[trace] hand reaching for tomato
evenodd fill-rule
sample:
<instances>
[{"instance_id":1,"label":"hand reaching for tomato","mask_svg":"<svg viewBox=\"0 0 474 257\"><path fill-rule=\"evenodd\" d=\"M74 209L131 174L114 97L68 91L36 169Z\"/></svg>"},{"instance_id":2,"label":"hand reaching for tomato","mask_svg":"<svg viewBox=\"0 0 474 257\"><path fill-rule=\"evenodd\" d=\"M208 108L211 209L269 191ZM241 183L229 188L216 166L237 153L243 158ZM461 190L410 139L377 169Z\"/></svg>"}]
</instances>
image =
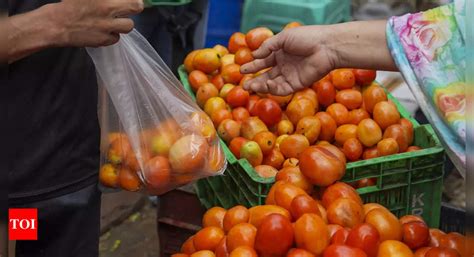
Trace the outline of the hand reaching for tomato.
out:
<instances>
[{"instance_id":1,"label":"hand reaching for tomato","mask_svg":"<svg viewBox=\"0 0 474 257\"><path fill-rule=\"evenodd\" d=\"M241 66L241 73L245 74L258 72L266 68L272 69L256 77L245 82L244 89L262 93L270 93L274 95L285 96L310 86L334 69L346 67L366 69L397 70L386 44L385 33L386 20L377 22L355 22L326 26L303 26L285 30L263 42L260 48L253 52L254 60Z\"/></svg>"}]
</instances>

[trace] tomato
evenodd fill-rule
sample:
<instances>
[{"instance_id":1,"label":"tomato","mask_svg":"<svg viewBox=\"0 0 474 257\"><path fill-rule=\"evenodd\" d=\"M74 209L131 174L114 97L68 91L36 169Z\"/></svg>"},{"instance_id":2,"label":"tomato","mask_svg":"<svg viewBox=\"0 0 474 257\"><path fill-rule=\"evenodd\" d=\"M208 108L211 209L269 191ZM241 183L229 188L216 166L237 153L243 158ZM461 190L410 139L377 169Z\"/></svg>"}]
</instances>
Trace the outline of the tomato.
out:
<instances>
[{"instance_id":1,"label":"tomato","mask_svg":"<svg viewBox=\"0 0 474 257\"><path fill-rule=\"evenodd\" d=\"M180 251L186 254L190 255L196 252L194 245L194 236L190 236L182 245Z\"/></svg>"},{"instance_id":2,"label":"tomato","mask_svg":"<svg viewBox=\"0 0 474 257\"><path fill-rule=\"evenodd\" d=\"M232 88L227 95L226 100L229 105L234 108L238 107L245 106L248 104L249 98L250 97L249 92L245 90L241 87L239 86L235 86L237 87Z\"/></svg>"},{"instance_id":3,"label":"tomato","mask_svg":"<svg viewBox=\"0 0 474 257\"><path fill-rule=\"evenodd\" d=\"M336 96L336 91L334 86L331 81L318 81L313 84L313 88L316 92L317 93L318 101L322 106L327 107L333 103L335 102Z\"/></svg>"},{"instance_id":4,"label":"tomato","mask_svg":"<svg viewBox=\"0 0 474 257\"><path fill-rule=\"evenodd\" d=\"M306 250L297 248L293 248L287 253L286 257L316 257L315 255L310 252Z\"/></svg>"},{"instance_id":5,"label":"tomato","mask_svg":"<svg viewBox=\"0 0 474 257\"><path fill-rule=\"evenodd\" d=\"M317 112L319 108L318 98L316 93L313 89L309 88L305 88L305 89L299 91L294 94L292 100L306 99L311 101L313 104Z\"/></svg>"},{"instance_id":6,"label":"tomato","mask_svg":"<svg viewBox=\"0 0 474 257\"><path fill-rule=\"evenodd\" d=\"M277 149L273 148L270 152L271 153L266 154L264 157L262 164L271 166L277 169L280 169L282 166L285 160L283 154Z\"/></svg>"},{"instance_id":7,"label":"tomato","mask_svg":"<svg viewBox=\"0 0 474 257\"><path fill-rule=\"evenodd\" d=\"M251 116L257 116L256 111L256 109L254 108L256 104L260 98L258 95L251 95L249 98L249 99L248 103L246 107L249 112Z\"/></svg>"},{"instance_id":8,"label":"tomato","mask_svg":"<svg viewBox=\"0 0 474 257\"><path fill-rule=\"evenodd\" d=\"M349 112L347 108L343 105L339 103L333 103L335 104L331 104L326 110L327 113L332 116L332 117L336 122L337 125L340 126L348 123L349 119Z\"/></svg>"},{"instance_id":9,"label":"tomato","mask_svg":"<svg viewBox=\"0 0 474 257\"><path fill-rule=\"evenodd\" d=\"M204 105L209 98L213 97L217 97L219 93L217 87L210 83L203 83L198 89L196 95L196 101L198 105L202 108L204 107Z\"/></svg>"},{"instance_id":10,"label":"tomato","mask_svg":"<svg viewBox=\"0 0 474 257\"><path fill-rule=\"evenodd\" d=\"M414 254L414 257L425 257L427 252L433 247L423 247L417 250L416 251Z\"/></svg>"},{"instance_id":11,"label":"tomato","mask_svg":"<svg viewBox=\"0 0 474 257\"><path fill-rule=\"evenodd\" d=\"M119 169L118 174L118 183L121 188L125 190L134 192L139 190L141 185L141 182L136 171L133 171L125 167L123 167Z\"/></svg>"},{"instance_id":12,"label":"tomato","mask_svg":"<svg viewBox=\"0 0 474 257\"><path fill-rule=\"evenodd\" d=\"M278 103L273 100L267 98L263 98L263 99L258 100L255 106L255 111L257 115L266 125L270 127L277 124L281 120L282 116L282 111Z\"/></svg>"},{"instance_id":13,"label":"tomato","mask_svg":"<svg viewBox=\"0 0 474 257\"><path fill-rule=\"evenodd\" d=\"M356 189L362 188L370 186L373 186L377 184L377 179L375 178L367 178L359 180L356 183Z\"/></svg>"},{"instance_id":14,"label":"tomato","mask_svg":"<svg viewBox=\"0 0 474 257\"><path fill-rule=\"evenodd\" d=\"M379 204L375 203L368 203L363 205L365 217L371 210L377 209L381 209L386 211L389 212L389 210L383 206Z\"/></svg>"},{"instance_id":15,"label":"tomato","mask_svg":"<svg viewBox=\"0 0 474 257\"><path fill-rule=\"evenodd\" d=\"M295 134L287 137L280 143L279 148L283 155L287 158L298 158L301 153L310 146L310 144L308 140L305 136L297 134Z\"/></svg>"},{"instance_id":16,"label":"tomato","mask_svg":"<svg viewBox=\"0 0 474 257\"><path fill-rule=\"evenodd\" d=\"M354 73L357 84L362 85L367 85L371 83L375 80L376 76L376 71L374 70L356 69L354 69L353 72Z\"/></svg>"},{"instance_id":17,"label":"tomato","mask_svg":"<svg viewBox=\"0 0 474 257\"><path fill-rule=\"evenodd\" d=\"M344 229L337 230L331 238L330 243L331 244L342 244L340 245L346 244L347 238L349 234L351 229L347 228L342 228Z\"/></svg>"},{"instance_id":18,"label":"tomato","mask_svg":"<svg viewBox=\"0 0 474 257\"><path fill-rule=\"evenodd\" d=\"M192 72L194 70L193 61L195 56L199 50L194 50L187 54L183 63L185 68L188 73Z\"/></svg>"},{"instance_id":19,"label":"tomato","mask_svg":"<svg viewBox=\"0 0 474 257\"><path fill-rule=\"evenodd\" d=\"M378 125L384 130L391 125L396 124L398 124L400 120L400 115L396 107L392 104L386 101L382 101L377 103L374 107L373 112L373 118Z\"/></svg>"},{"instance_id":20,"label":"tomato","mask_svg":"<svg viewBox=\"0 0 474 257\"><path fill-rule=\"evenodd\" d=\"M245 143L244 144L240 151L240 156L242 159L246 159L253 167L255 167L262 164L263 158L263 154L258 144L254 141L249 141Z\"/></svg>"},{"instance_id":21,"label":"tomato","mask_svg":"<svg viewBox=\"0 0 474 257\"><path fill-rule=\"evenodd\" d=\"M218 245L215 250L215 253L216 257L228 257L229 255L227 245L227 238L225 235Z\"/></svg>"},{"instance_id":22,"label":"tomato","mask_svg":"<svg viewBox=\"0 0 474 257\"><path fill-rule=\"evenodd\" d=\"M264 131L257 133L253 139L260 147L260 150L261 148L263 154L267 154L271 152L275 145L276 141L276 136L272 133L268 131Z\"/></svg>"},{"instance_id":23,"label":"tomato","mask_svg":"<svg viewBox=\"0 0 474 257\"><path fill-rule=\"evenodd\" d=\"M362 158L364 160L380 157L378 150L376 146L373 147L365 149L363 153Z\"/></svg>"},{"instance_id":24,"label":"tomato","mask_svg":"<svg viewBox=\"0 0 474 257\"><path fill-rule=\"evenodd\" d=\"M441 238L441 241L440 246L450 248L456 250L462 256L467 256L466 247L466 238L462 235L458 233L454 232L451 232Z\"/></svg>"},{"instance_id":25,"label":"tomato","mask_svg":"<svg viewBox=\"0 0 474 257\"><path fill-rule=\"evenodd\" d=\"M224 55L221 59L221 66L220 68L221 70L226 66L230 64L234 64L235 62L235 55L233 54L228 54Z\"/></svg>"},{"instance_id":26,"label":"tomato","mask_svg":"<svg viewBox=\"0 0 474 257\"><path fill-rule=\"evenodd\" d=\"M312 184L319 186L328 186L344 177L346 161L343 153L338 148L331 145L325 145L323 146L319 145L317 146L313 146L308 148L301 153L299 157L300 163L300 170L309 180ZM344 159L341 159L341 154Z\"/></svg>"},{"instance_id":27,"label":"tomato","mask_svg":"<svg viewBox=\"0 0 474 257\"><path fill-rule=\"evenodd\" d=\"M304 98L299 98L301 99L292 100L288 105L285 113L290 121L295 125L300 121L303 117L312 116L315 114L315 107L313 103L309 100Z\"/></svg>"},{"instance_id":28,"label":"tomato","mask_svg":"<svg viewBox=\"0 0 474 257\"><path fill-rule=\"evenodd\" d=\"M241 65L245 64L254 60L252 53L252 51L248 48L240 48L235 54L235 63Z\"/></svg>"},{"instance_id":29,"label":"tomato","mask_svg":"<svg viewBox=\"0 0 474 257\"><path fill-rule=\"evenodd\" d=\"M299 160L296 158L289 158L285 160L283 164L283 168L290 167L297 167L299 164Z\"/></svg>"},{"instance_id":30,"label":"tomato","mask_svg":"<svg viewBox=\"0 0 474 257\"><path fill-rule=\"evenodd\" d=\"M362 109L355 109L350 111L349 114L348 122L351 124L358 125L362 120L370 118L370 117L369 113L365 110L361 108Z\"/></svg>"},{"instance_id":31,"label":"tomato","mask_svg":"<svg viewBox=\"0 0 474 257\"><path fill-rule=\"evenodd\" d=\"M372 113L375 105L379 102L383 101L387 101L387 96L384 89L378 85L374 83L368 87L363 93L363 102L366 110L370 113Z\"/></svg>"},{"instance_id":32,"label":"tomato","mask_svg":"<svg viewBox=\"0 0 474 257\"><path fill-rule=\"evenodd\" d=\"M328 246L329 242L329 233L328 228L325 222L322 218L315 214L303 214L295 223L294 232L295 230L295 238L296 244L298 248L304 249L312 253L317 256L323 253L324 249Z\"/></svg>"},{"instance_id":33,"label":"tomato","mask_svg":"<svg viewBox=\"0 0 474 257\"><path fill-rule=\"evenodd\" d=\"M351 69L336 69L331 72L332 79L333 85L334 85L336 89L341 90L346 89L350 89L355 86L355 78L354 74Z\"/></svg>"},{"instance_id":34,"label":"tomato","mask_svg":"<svg viewBox=\"0 0 474 257\"><path fill-rule=\"evenodd\" d=\"M233 33L229 39L228 46L229 52L234 54L235 53L241 48L245 48L248 47L246 41L245 34L239 32Z\"/></svg>"},{"instance_id":35,"label":"tomato","mask_svg":"<svg viewBox=\"0 0 474 257\"><path fill-rule=\"evenodd\" d=\"M226 213L226 209L219 207L214 207L210 209L204 214L202 221L203 227L208 227L213 226L223 228L223 220Z\"/></svg>"},{"instance_id":36,"label":"tomato","mask_svg":"<svg viewBox=\"0 0 474 257\"><path fill-rule=\"evenodd\" d=\"M190 255L190 257L215 257L215 255L212 251L208 250L200 250L202 251L198 251Z\"/></svg>"},{"instance_id":37,"label":"tomato","mask_svg":"<svg viewBox=\"0 0 474 257\"><path fill-rule=\"evenodd\" d=\"M245 138L251 140L259 133L263 131L268 131L268 129L266 125L257 117L251 117L242 122L241 129L241 135Z\"/></svg>"},{"instance_id":38,"label":"tomato","mask_svg":"<svg viewBox=\"0 0 474 257\"><path fill-rule=\"evenodd\" d=\"M276 205L280 206L284 208L289 211L291 210L291 204L294 198L299 195L306 195L306 192L302 189L290 183L282 183L276 188L274 197Z\"/></svg>"},{"instance_id":39,"label":"tomato","mask_svg":"<svg viewBox=\"0 0 474 257\"><path fill-rule=\"evenodd\" d=\"M234 155L237 159L240 159L240 151L243 145L249 141L245 138L241 137L237 137L233 139L232 139L229 144L229 148Z\"/></svg>"},{"instance_id":40,"label":"tomato","mask_svg":"<svg viewBox=\"0 0 474 257\"><path fill-rule=\"evenodd\" d=\"M402 241L409 247L412 249L417 249L421 247L426 246L429 244L429 229L427 225L423 222L417 221L413 221L402 225L403 235Z\"/></svg>"},{"instance_id":41,"label":"tomato","mask_svg":"<svg viewBox=\"0 0 474 257\"><path fill-rule=\"evenodd\" d=\"M259 256L282 256L286 254L293 245L294 236L293 227L289 219L283 215L277 214L270 214L263 219L259 227L256 235L255 246Z\"/></svg>"},{"instance_id":42,"label":"tomato","mask_svg":"<svg viewBox=\"0 0 474 257\"><path fill-rule=\"evenodd\" d=\"M233 207L227 211L224 217L223 224L224 230L226 233L233 227L238 224L245 223L247 223L249 219L249 211L246 207L239 205Z\"/></svg>"},{"instance_id":43,"label":"tomato","mask_svg":"<svg viewBox=\"0 0 474 257\"><path fill-rule=\"evenodd\" d=\"M211 120L213 121L214 127L220 127L218 126L222 123L221 122L227 119L233 121L232 118L232 114L229 110L225 109L221 109L214 111L211 116Z\"/></svg>"},{"instance_id":44,"label":"tomato","mask_svg":"<svg viewBox=\"0 0 474 257\"><path fill-rule=\"evenodd\" d=\"M310 117L305 117L299 120L297 124L296 130L295 133L304 135L308 140L310 144L314 144L317 140L321 131L321 123L319 119L317 117L313 116L308 116Z\"/></svg>"},{"instance_id":45,"label":"tomato","mask_svg":"<svg viewBox=\"0 0 474 257\"><path fill-rule=\"evenodd\" d=\"M252 51L258 49L264 41L273 36L273 32L269 29L265 27L257 27L248 31L245 38L248 46Z\"/></svg>"},{"instance_id":46,"label":"tomato","mask_svg":"<svg viewBox=\"0 0 474 257\"><path fill-rule=\"evenodd\" d=\"M231 252L229 256L232 257L258 257L257 253L256 252L252 247L246 246L240 246Z\"/></svg>"},{"instance_id":47,"label":"tomato","mask_svg":"<svg viewBox=\"0 0 474 257\"><path fill-rule=\"evenodd\" d=\"M346 243L347 245L358 248L362 250L366 253L368 257L376 257L377 255L379 245L380 241L380 236L376 228L370 224L364 223L354 227L349 233Z\"/></svg>"},{"instance_id":48,"label":"tomato","mask_svg":"<svg viewBox=\"0 0 474 257\"><path fill-rule=\"evenodd\" d=\"M345 89L337 92L336 97L336 102L341 104L345 106L349 110L359 109L362 104L362 95L358 90L350 89Z\"/></svg>"},{"instance_id":49,"label":"tomato","mask_svg":"<svg viewBox=\"0 0 474 257\"><path fill-rule=\"evenodd\" d=\"M225 82L221 75L220 74L216 74L218 75L213 76L210 81L215 87L217 90L221 90L225 84Z\"/></svg>"},{"instance_id":50,"label":"tomato","mask_svg":"<svg viewBox=\"0 0 474 257\"><path fill-rule=\"evenodd\" d=\"M285 25L286 26L282 29L289 29L302 26L304 25L299 22L294 21L292 22L291 22ZM294 249L297 250L302 250L300 249ZM291 257L295 257L297 256L293 256ZM310 256L306 256L304 257L308 257Z\"/></svg>"},{"instance_id":51,"label":"tomato","mask_svg":"<svg viewBox=\"0 0 474 257\"><path fill-rule=\"evenodd\" d=\"M284 140L290 136L286 134L282 135L281 135L277 137L275 145L275 148L281 151L280 146L283 141Z\"/></svg>"},{"instance_id":52,"label":"tomato","mask_svg":"<svg viewBox=\"0 0 474 257\"><path fill-rule=\"evenodd\" d=\"M279 206L275 205L271 205L267 204L268 205L261 205L253 207L249 209L249 223L256 227L257 228L259 228L264 218L271 214L278 214L282 215L288 219L292 219L289 211Z\"/></svg>"},{"instance_id":53,"label":"tomato","mask_svg":"<svg viewBox=\"0 0 474 257\"><path fill-rule=\"evenodd\" d=\"M322 205L321 201L315 199L318 203L318 207L321 214L321 217L326 224L328 223L327 214L327 212L323 205Z\"/></svg>"},{"instance_id":54,"label":"tomato","mask_svg":"<svg viewBox=\"0 0 474 257\"><path fill-rule=\"evenodd\" d=\"M425 223L425 221L420 216L412 215L405 215L399 219L401 225L403 225L410 222L421 222Z\"/></svg>"},{"instance_id":55,"label":"tomato","mask_svg":"<svg viewBox=\"0 0 474 257\"><path fill-rule=\"evenodd\" d=\"M399 152L404 152L407 150L408 146L408 139L406 135L402 126L398 124L396 124L389 126L385 131L382 138L391 138L395 139L399 147Z\"/></svg>"},{"instance_id":56,"label":"tomato","mask_svg":"<svg viewBox=\"0 0 474 257\"><path fill-rule=\"evenodd\" d=\"M357 131L357 136L359 140L363 145L367 147L371 147L377 144L382 138L382 131L378 124L373 120L371 119L364 119L359 123Z\"/></svg>"},{"instance_id":57,"label":"tomato","mask_svg":"<svg viewBox=\"0 0 474 257\"><path fill-rule=\"evenodd\" d=\"M401 241L402 237L402 228L396 216L391 213L385 209L377 208L367 213L365 219L365 223L368 223L374 226L377 230L379 232L381 241L390 240L396 240Z\"/></svg>"},{"instance_id":58,"label":"tomato","mask_svg":"<svg viewBox=\"0 0 474 257\"><path fill-rule=\"evenodd\" d=\"M348 246L344 245L337 244L333 244L328 247L324 252L323 257L367 257L367 256L362 250Z\"/></svg>"},{"instance_id":59,"label":"tomato","mask_svg":"<svg viewBox=\"0 0 474 257\"><path fill-rule=\"evenodd\" d=\"M347 159L351 161L355 161L359 160L362 155L363 151L363 147L359 140L356 138L349 138L344 142L343 147L343 151Z\"/></svg>"},{"instance_id":60,"label":"tomato","mask_svg":"<svg viewBox=\"0 0 474 257\"><path fill-rule=\"evenodd\" d=\"M210 74L217 70L221 66L221 62L219 54L219 52L214 49L206 48L207 49L202 49L198 51L195 55L193 59L193 67L197 70Z\"/></svg>"},{"instance_id":61,"label":"tomato","mask_svg":"<svg viewBox=\"0 0 474 257\"><path fill-rule=\"evenodd\" d=\"M354 200L357 203L361 205L363 204L362 200L357 192L354 188L347 184L343 182L336 182L325 189L322 198L322 202L323 206L327 208L334 202L338 199L341 198L346 198Z\"/></svg>"},{"instance_id":62,"label":"tomato","mask_svg":"<svg viewBox=\"0 0 474 257\"><path fill-rule=\"evenodd\" d=\"M211 227L206 227L197 232L193 239L194 246L196 250L196 251L207 250L214 251L218 245L225 235L223 230L222 229L218 227L210 226Z\"/></svg>"},{"instance_id":63,"label":"tomato","mask_svg":"<svg viewBox=\"0 0 474 257\"><path fill-rule=\"evenodd\" d=\"M399 152L399 148L398 144L396 140L392 138L386 138L384 139L383 139L377 143L377 151L379 156L384 156L391 155L395 154Z\"/></svg>"},{"instance_id":64,"label":"tomato","mask_svg":"<svg viewBox=\"0 0 474 257\"><path fill-rule=\"evenodd\" d=\"M232 117L235 121L240 122L242 122L250 117L249 111L245 108L243 107L238 107L232 110Z\"/></svg>"},{"instance_id":65,"label":"tomato","mask_svg":"<svg viewBox=\"0 0 474 257\"><path fill-rule=\"evenodd\" d=\"M417 146L409 146L406 151L407 152L412 152L421 150L423 149Z\"/></svg>"},{"instance_id":66,"label":"tomato","mask_svg":"<svg viewBox=\"0 0 474 257\"><path fill-rule=\"evenodd\" d=\"M298 219L303 215L307 213L312 213L321 216L318 206L317 202L314 199L307 195L299 195L295 197L294 198L291 203L290 211L294 220Z\"/></svg>"},{"instance_id":67,"label":"tomato","mask_svg":"<svg viewBox=\"0 0 474 257\"><path fill-rule=\"evenodd\" d=\"M414 256L412 252L409 247L401 242L393 240L388 240L384 241L380 244L377 257L412 257Z\"/></svg>"},{"instance_id":68,"label":"tomato","mask_svg":"<svg viewBox=\"0 0 474 257\"><path fill-rule=\"evenodd\" d=\"M251 74L247 74L243 75L243 76L238 85L243 87L246 81L253 79L253 75Z\"/></svg>"},{"instance_id":69,"label":"tomato","mask_svg":"<svg viewBox=\"0 0 474 257\"><path fill-rule=\"evenodd\" d=\"M345 198L339 198L329 205L327 209L327 213L328 221L332 224L337 224L346 227L352 228L357 225L361 224L364 220L364 213L363 208L361 204L351 199Z\"/></svg>"},{"instance_id":70,"label":"tomato","mask_svg":"<svg viewBox=\"0 0 474 257\"><path fill-rule=\"evenodd\" d=\"M408 145L412 145L413 144L414 136L414 129L413 125L410 120L409 120L405 118L401 118L400 120L400 124L404 130L406 134L407 138L407 141Z\"/></svg>"},{"instance_id":71,"label":"tomato","mask_svg":"<svg viewBox=\"0 0 474 257\"><path fill-rule=\"evenodd\" d=\"M293 134L294 130L294 126L292 122L288 120L282 120L278 123L277 128L278 135L283 135L287 134L288 135Z\"/></svg>"},{"instance_id":72,"label":"tomato","mask_svg":"<svg viewBox=\"0 0 474 257\"><path fill-rule=\"evenodd\" d=\"M429 228L430 240L430 244L429 246L435 247L439 247L441 243L442 238L447 234L438 229L431 228L430 230Z\"/></svg>"},{"instance_id":73,"label":"tomato","mask_svg":"<svg viewBox=\"0 0 474 257\"><path fill-rule=\"evenodd\" d=\"M285 167L278 172L275 178L276 181L283 181L288 182L304 190L305 192L310 193L313 191L313 186L309 181L301 172L299 168L300 167Z\"/></svg>"},{"instance_id":74,"label":"tomato","mask_svg":"<svg viewBox=\"0 0 474 257\"><path fill-rule=\"evenodd\" d=\"M344 228L341 226L337 224L329 224L327 225L329 234L329 238L332 239L332 238L339 230L343 230Z\"/></svg>"},{"instance_id":75,"label":"tomato","mask_svg":"<svg viewBox=\"0 0 474 257\"><path fill-rule=\"evenodd\" d=\"M212 48L218 52L220 57L222 57L228 54L229 54L229 52L227 48L222 45L218 44L216 45Z\"/></svg>"},{"instance_id":76,"label":"tomato","mask_svg":"<svg viewBox=\"0 0 474 257\"><path fill-rule=\"evenodd\" d=\"M271 178L275 177L278 171L277 169L269 165L257 165L259 166L254 166L255 171L260 177L265 178Z\"/></svg>"},{"instance_id":77,"label":"tomato","mask_svg":"<svg viewBox=\"0 0 474 257\"><path fill-rule=\"evenodd\" d=\"M456 250L448 248L442 247L434 247L432 248L426 252L425 257L461 257L461 256Z\"/></svg>"},{"instance_id":78,"label":"tomato","mask_svg":"<svg viewBox=\"0 0 474 257\"><path fill-rule=\"evenodd\" d=\"M189 257L189 255L182 253L175 253L177 254L172 254L171 257Z\"/></svg>"},{"instance_id":79,"label":"tomato","mask_svg":"<svg viewBox=\"0 0 474 257\"><path fill-rule=\"evenodd\" d=\"M105 164L101 167L99 175L100 181L103 185L104 185L108 187L114 187L114 188L118 186L118 177L117 173L118 173L117 169L111 164Z\"/></svg>"},{"instance_id":80,"label":"tomato","mask_svg":"<svg viewBox=\"0 0 474 257\"><path fill-rule=\"evenodd\" d=\"M227 235L227 240L226 244L229 252L231 252L234 250L238 247L243 246L248 246L252 248L254 247L255 239L257 231L256 227L249 223L241 223L236 225L230 229Z\"/></svg>"},{"instance_id":81,"label":"tomato","mask_svg":"<svg viewBox=\"0 0 474 257\"><path fill-rule=\"evenodd\" d=\"M338 145L343 146L346 141L347 140L353 138L357 138L357 133L358 127L357 125L349 124L345 124L340 126L336 129L335 136L335 140Z\"/></svg>"},{"instance_id":82,"label":"tomato","mask_svg":"<svg viewBox=\"0 0 474 257\"><path fill-rule=\"evenodd\" d=\"M213 113L218 110L225 109L226 109L226 103L223 98L217 97L210 97L206 102L204 106L204 110L207 115L212 116Z\"/></svg>"},{"instance_id":83,"label":"tomato","mask_svg":"<svg viewBox=\"0 0 474 257\"><path fill-rule=\"evenodd\" d=\"M321 130L319 136L319 140L324 140L330 142L334 139L335 133L337 129L337 125L335 120L334 120L332 116L325 112L317 112L315 116L320 120L321 126Z\"/></svg>"},{"instance_id":84,"label":"tomato","mask_svg":"<svg viewBox=\"0 0 474 257\"><path fill-rule=\"evenodd\" d=\"M209 147L207 140L203 137L195 134L184 136L177 141L172 146L169 151L169 161L171 165L173 172L178 173L183 173L187 174L201 170L205 166Z\"/></svg>"}]
</instances>

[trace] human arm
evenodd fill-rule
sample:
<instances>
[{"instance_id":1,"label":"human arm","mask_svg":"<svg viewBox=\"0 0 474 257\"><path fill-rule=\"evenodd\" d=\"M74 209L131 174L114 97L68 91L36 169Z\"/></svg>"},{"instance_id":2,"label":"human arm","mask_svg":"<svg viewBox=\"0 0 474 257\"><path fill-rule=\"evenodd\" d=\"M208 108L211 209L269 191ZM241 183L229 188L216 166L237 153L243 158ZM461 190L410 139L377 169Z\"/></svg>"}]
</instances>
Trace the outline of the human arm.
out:
<instances>
[{"instance_id":1,"label":"human arm","mask_svg":"<svg viewBox=\"0 0 474 257\"><path fill-rule=\"evenodd\" d=\"M340 68L354 68L388 70L398 70L387 46L385 33L386 21L365 21L363 22L353 22L323 26L306 26L285 30L264 42L261 47L254 52L255 60L242 66L241 73L254 73L268 67L273 67L270 71L245 83L244 87L253 91L278 95L287 95L310 85L324 76L333 69Z\"/></svg>"}]
</instances>

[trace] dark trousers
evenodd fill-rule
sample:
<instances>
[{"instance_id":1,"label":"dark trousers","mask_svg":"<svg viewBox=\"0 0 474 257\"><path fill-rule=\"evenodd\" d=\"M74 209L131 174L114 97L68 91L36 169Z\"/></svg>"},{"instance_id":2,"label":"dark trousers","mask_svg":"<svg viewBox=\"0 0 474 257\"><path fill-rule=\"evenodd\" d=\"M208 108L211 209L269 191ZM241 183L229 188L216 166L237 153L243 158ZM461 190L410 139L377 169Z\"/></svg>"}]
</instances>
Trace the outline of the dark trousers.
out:
<instances>
[{"instance_id":1,"label":"dark trousers","mask_svg":"<svg viewBox=\"0 0 474 257\"><path fill-rule=\"evenodd\" d=\"M101 194L96 184L94 184L75 192L55 198L17 206L9 206L12 208L38 208L38 241L16 241L16 257L97 257L100 231L100 216Z\"/></svg>"}]
</instances>

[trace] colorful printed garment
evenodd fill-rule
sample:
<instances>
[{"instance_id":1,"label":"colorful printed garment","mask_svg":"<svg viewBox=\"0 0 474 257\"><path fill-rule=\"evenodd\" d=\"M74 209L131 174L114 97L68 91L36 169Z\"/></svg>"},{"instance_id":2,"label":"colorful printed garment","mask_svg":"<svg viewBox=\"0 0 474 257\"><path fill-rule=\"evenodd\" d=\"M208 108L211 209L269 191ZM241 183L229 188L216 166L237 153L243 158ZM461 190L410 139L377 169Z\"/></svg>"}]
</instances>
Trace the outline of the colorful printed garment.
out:
<instances>
[{"instance_id":1,"label":"colorful printed garment","mask_svg":"<svg viewBox=\"0 0 474 257\"><path fill-rule=\"evenodd\" d=\"M454 3L423 12L390 18L387 27L387 39L389 48L394 59L422 110L441 139L449 156L459 171L464 175L466 164L466 117L465 113L466 103L466 81L465 70L466 66L465 25L465 0L455 0Z\"/></svg>"}]
</instances>

